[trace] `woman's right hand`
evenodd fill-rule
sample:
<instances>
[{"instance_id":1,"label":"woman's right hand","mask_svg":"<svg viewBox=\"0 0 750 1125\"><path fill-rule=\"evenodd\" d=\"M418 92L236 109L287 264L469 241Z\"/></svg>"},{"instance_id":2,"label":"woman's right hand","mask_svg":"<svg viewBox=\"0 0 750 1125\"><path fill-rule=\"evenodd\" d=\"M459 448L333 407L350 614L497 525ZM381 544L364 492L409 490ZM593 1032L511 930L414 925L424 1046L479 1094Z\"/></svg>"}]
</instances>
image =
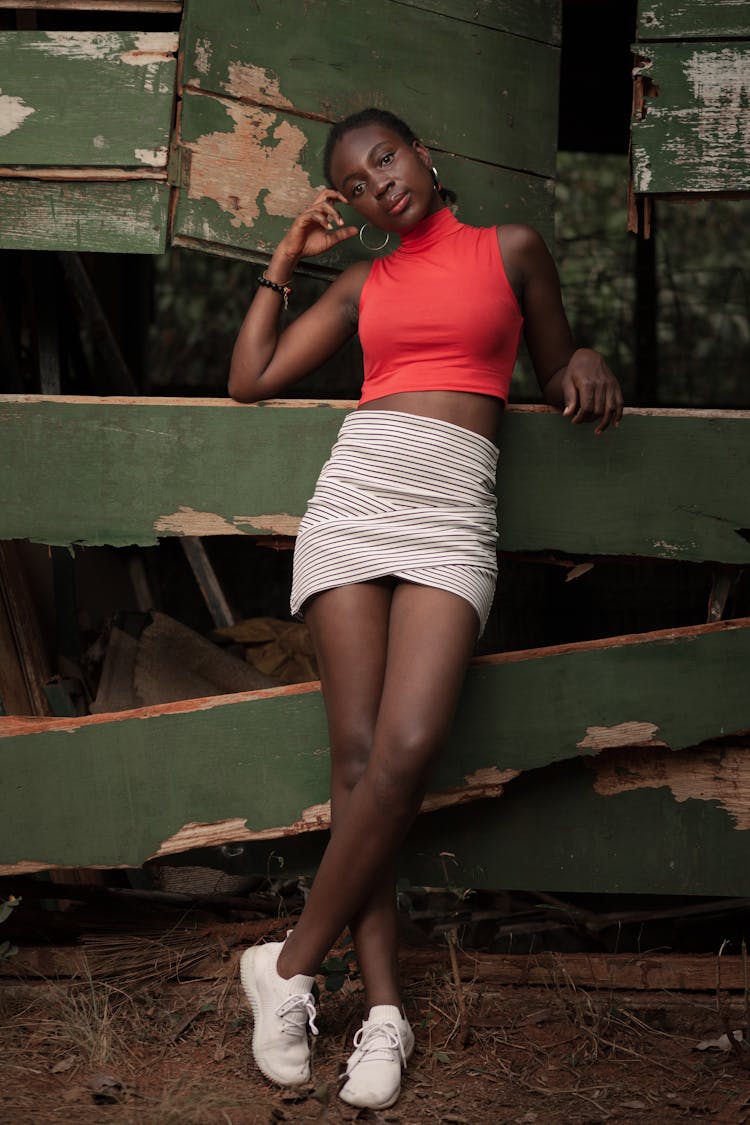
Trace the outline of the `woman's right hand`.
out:
<instances>
[{"instance_id":1,"label":"woman's right hand","mask_svg":"<svg viewBox=\"0 0 750 1125\"><path fill-rule=\"evenodd\" d=\"M318 255L325 252L343 240L350 238L358 233L358 227L345 225L334 204L338 202L347 203L346 199L340 192L327 188L320 191L311 205L301 212L277 247L277 252L291 262L296 263L300 258Z\"/></svg>"}]
</instances>

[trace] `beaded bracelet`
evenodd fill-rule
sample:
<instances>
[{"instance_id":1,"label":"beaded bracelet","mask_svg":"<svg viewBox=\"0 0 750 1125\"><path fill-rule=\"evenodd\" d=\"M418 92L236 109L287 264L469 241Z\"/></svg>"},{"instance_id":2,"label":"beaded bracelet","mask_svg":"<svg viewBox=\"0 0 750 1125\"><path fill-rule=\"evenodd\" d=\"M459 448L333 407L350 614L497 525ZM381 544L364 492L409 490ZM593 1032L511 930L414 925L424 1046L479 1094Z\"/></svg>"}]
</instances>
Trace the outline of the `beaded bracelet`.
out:
<instances>
[{"instance_id":1,"label":"beaded bracelet","mask_svg":"<svg viewBox=\"0 0 750 1125\"><path fill-rule=\"evenodd\" d=\"M284 285L273 282L264 275L259 278L257 283L272 290L277 293L282 297L284 310L288 310L288 299L292 292L291 286L284 284Z\"/></svg>"}]
</instances>

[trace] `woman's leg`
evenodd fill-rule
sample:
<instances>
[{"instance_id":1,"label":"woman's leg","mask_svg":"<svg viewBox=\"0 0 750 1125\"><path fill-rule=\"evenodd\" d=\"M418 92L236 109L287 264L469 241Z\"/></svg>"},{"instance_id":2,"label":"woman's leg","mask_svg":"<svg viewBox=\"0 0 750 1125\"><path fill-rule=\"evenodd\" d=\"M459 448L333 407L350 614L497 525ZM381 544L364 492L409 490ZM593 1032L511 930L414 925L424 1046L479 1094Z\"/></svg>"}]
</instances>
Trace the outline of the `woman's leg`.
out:
<instances>
[{"instance_id":1,"label":"woman's leg","mask_svg":"<svg viewBox=\"0 0 750 1125\"><path fill-rule=\"evenodd\" d=\"M418 811L425 790L430 769L449 732L465 674L478 631L477 615L471 605L461 597L432 588L401 582L393 592L389 618L385 673L370 757L361 779L355 785L324 855L300 921L280 952L276 968L282 977L316 973L323 958L346 924L358 915L392 867L400 845Z\"/></svg>"},{"instance_id":2,"label":"woman's leg","mask_svg":"<svg viewBox=\"0 0 750 1125\"><path fill-rule=\"evenodd\" d=\"M319 594L308 607L305 615L315 646L329 726L331 750L331 801L332 835L343 818L352 791L364 773L372 748L374 731L383 688L393 582L355 584ZM401 1006L397 960L397 922L395 872L392 866L377 882L365 903L349 923L369 1007L385 1004Z\"/></svg>"}]
</instances>

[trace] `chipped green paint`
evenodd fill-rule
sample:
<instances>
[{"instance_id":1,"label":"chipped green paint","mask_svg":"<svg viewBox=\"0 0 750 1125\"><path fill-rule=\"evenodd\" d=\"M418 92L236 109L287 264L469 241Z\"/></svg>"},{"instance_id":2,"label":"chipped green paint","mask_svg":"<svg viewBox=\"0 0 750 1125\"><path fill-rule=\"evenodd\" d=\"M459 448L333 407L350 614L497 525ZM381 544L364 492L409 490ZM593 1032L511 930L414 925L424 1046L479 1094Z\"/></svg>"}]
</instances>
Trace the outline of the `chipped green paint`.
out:
<instances>
[{"instance_id":1,"label":"chipped green paint","mask_svg":"<svg viewBox=\"0 0 750 1125\"><path fill-rule=\"evenodd\" d=\"M323 184L322 155L328 125L264 108L244 105L230 99L187 93L183 101L181 141L189 156L178 198L173 237L177 241L188 239L208 249L230 250L262 261L270 255L293 219ZM459 194L458 214L462 221L484 226L507 222L528 222L550 239L552 231L552 181L457 157L445 155L438 160L443 181ZM374 258L355 238L315 260L310 268L320 271L336 271L356 260ZM343 207L342 212L352 223L360 223L355 212Z\"/></svg>"},{"instance_id":2,"label":"chipped green paint","mask_svg":"<svg viewBox=\"0 0 750 1125\"><path fill-rule=\"evenodd\" d=\"M12 179L0 180L0 248L157 254L165 251L169 195L168 185L146 180L116 183Z\"/></svg>"},{"instance_id":3,"label":"chipped green paint","mask_svg":"<svg viewBox=\"0 0 750 1125\"><path fill-rule=\"evenodd\" d=\"M559 50L550 45L395 0L322 0L311 5L307 0L262 0L249 6L245 0L193 0L186 8L184 84L210 92L332 121L368 104L379 104L404 116L428 143L444 151L545 176L554 176L557 126L557 90Z\"/></svg>"},{"instance_id":4,"label":"chipped green paint","mask_svg":"<svg viewBox=\"0 0 750 1125\"><path fill-rule=\"evenodd\" d=\"M634 73L648 80L657 90L644 98L644 116L632 121L632 148L635 191L644 193L738 191L750 191L750 43L647 43L633 48L643 60Z\"/></svg>"},{"instance_id":5,"label":"chipped green paint","mask_svg":"<svg viewBox=\"0 0 750 1125\"><path fill-rule=\"evenodd\" d=\"M638 37L641 41L650 40L720 38L750 38L750 2L745 0L657 0L639 0Z\"/></svg>"},{"instance_id":6,"label":"chipped green paint","mask_svg":"<svg viewBox=\"0 0 750 1125\"><path fill-rule=\"evenodd\" d=\"M51 544L153 544L158 536L220 534L293 534L349 403L240 406L224 400L103 400L0 396L0 539L25 537ZM555 549L575 553L634 555L696 561L750 562L750 464L748 457L749 412L628 412L620 429L596 439L590 426L572 426L554 412L510 410L501 425L498 493L501 547L516 551ZM55 465L55 493L37 488Z\"/></svg>"},{"instance_id":7,"label":"chipped green paint","mask_svg":"<svg viewBox=\"0 0 750 1125\"><path fill-rule=\"evenodd\" d=\"M103 166L165 168L175 85L177 33L89 32L18 32L0 32L0 165Z\"/></svg>"},{"instance_id":8,"label":"chipped green paint","mask_svg":"<svg viewBox=\"0 0 750 1125\"><path fill-rule=\"evenodd\" d=\"M252 831L280 831L327 798L329 768L324 710L318 692L304 685L241 699L216 699L172 706L164 713L124 713L111 722L96 717L53 721L34 733L20 733L16 719L0 720L4 769L14 783L0 790L0 863L30 861L76 865L142 864L189 823L209 824L235 817ZM750 658L750 621L649 636L618 645L568 646L563 650L487 658L470 669L453 733L434 776L432 791L458 790L483 771L498 777L506 771L535 771L555 761L579 757L592 729L612 729L611 746L623 745L622 725L635 720L656 730L656 738L675 750L720 734L750 728L750 707L744 670ZM593 790L597 774L592 765L588 786ZM606 752L607 739L599 734L599 752ZM598 850L589 834L587 852ZM505 807L493 805L502 821ZM587 760L598 762L589 746ZM639 735L634 727L624 742Z\"/></svg>"}]
</instances>

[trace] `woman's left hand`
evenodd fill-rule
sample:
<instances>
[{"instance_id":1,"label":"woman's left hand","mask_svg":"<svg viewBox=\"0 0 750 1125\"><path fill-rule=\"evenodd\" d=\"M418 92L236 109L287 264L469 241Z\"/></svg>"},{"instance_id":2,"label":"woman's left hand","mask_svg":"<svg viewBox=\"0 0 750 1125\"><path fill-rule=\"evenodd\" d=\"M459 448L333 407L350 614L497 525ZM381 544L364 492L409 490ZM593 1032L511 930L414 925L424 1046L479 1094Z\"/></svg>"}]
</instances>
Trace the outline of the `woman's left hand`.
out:
<instances>
[{"instance_id":1,"label":"woman's left hand","mask_svg":"<svg viewBox=\"0 0 750 1125\"><path fill-rule=\"evenodd\" d=\"M623 411L623 397L619 382L600 353L588 348L582 348L575 351L565 368L560 372L558 392L564 403L563 414L574 424L599 420L594 434L599 435L613 423L615 427L619 426Z\"/></svg>"}]
</instances>

